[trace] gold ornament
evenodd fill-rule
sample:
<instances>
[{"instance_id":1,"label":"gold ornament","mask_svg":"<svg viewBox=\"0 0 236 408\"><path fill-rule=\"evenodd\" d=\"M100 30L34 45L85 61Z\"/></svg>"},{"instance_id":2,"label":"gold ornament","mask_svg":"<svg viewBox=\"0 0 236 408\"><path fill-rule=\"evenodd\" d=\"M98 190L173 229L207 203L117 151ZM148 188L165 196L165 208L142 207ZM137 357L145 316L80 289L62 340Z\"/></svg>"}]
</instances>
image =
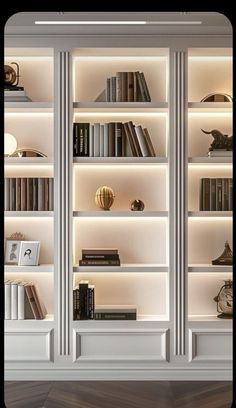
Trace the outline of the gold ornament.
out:
<instances>
[{"instance_id":1,"label":"gold ornament","mask_svg":"<svg viewBox=\"0 0 236 408\"><path fill-rule=\"evenodd\" d=\"M95 196L95 204L104 210L109 210L112 205L114 201L114 194L113 190L109 187L105 186L102 186L97 189Z\"/></svg>"}]
</instances>

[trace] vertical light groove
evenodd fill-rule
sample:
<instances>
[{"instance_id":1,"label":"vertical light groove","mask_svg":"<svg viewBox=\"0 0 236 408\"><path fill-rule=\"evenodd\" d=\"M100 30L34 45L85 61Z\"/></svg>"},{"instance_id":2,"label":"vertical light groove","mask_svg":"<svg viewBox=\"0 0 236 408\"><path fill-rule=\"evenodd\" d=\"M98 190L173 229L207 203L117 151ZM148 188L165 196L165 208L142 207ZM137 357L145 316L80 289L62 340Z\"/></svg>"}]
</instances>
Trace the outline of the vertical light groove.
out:
<instances>
[{"instance_id":1,"label":"vertical light groove","mask_svg":"<svg viewBox=\"0 0 236 408\"><path fill-rule=\"evenodd\" d=\"M69 328L69 287L70 265L70 252L69 248L70 242L70 219L69 215L70 203L69 187L70 183L70 166L68 142L70 139L70 128L69 124L70 120L70 106L69 102L70 98L70 93L69 74L70 66L69 59L70 57L68 52L59 52L58 65L58 75L59 79L58 96L58 131L59 155L60 161L59 166L60 170L59 174L60 174L58 205L59 211L59 254L60 259L59 266L59 308L60 312L59 321L59 334L58 338L60 355L68 355L70 351L69 348L69 337L70 333Z\"/></svg>"},{"instance_id":2,"label":"vertical light groove","mask_svg":"<svg viewBox=\"0 0 236 408\"><path fill-rule=\"evenodd\" d=\"M174 72L176 85L174 94L175 130L176 158L176 188L175 192L176 214L175 252L176 262L175 289L175 305L176 309L175 318L175 351L176 355L185 355L185 264L186 266L185 257L185 220L186 216L185 193L185 138L185 52L174 52Z\"/></svg>"}]
</instances>

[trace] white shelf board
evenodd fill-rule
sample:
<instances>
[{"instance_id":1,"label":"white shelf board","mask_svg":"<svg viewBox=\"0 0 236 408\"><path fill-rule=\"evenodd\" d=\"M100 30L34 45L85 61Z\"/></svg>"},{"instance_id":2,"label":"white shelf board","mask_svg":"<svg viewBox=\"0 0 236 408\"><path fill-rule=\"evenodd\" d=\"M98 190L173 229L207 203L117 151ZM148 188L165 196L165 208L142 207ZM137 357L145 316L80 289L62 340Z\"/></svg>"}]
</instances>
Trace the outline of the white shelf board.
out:
<instances>
[{"instance_id":1,"label":"white shelf board","mask_svg":"<svg viewBox=\"0 0 236 408\"><path fill-rule=\"evenodd\" d=\"M78 111L95 112L100 112L105 110L107 112L113 111L114 112L121 112L127 110L133 112L138 112L142 113L143 111L148 112L168 112L168 102L83 102L73 102L73 107L76 113Z\"/></svg>"},{"instance_id":2,"label":"white shelf board","mask_svg":"<svg viewBox=\"0 0 236 408\"><path fill-rule=\"evenodd\" d=\"M76 265L72 268L74 273L87 272L87 273L92 272L103 272L101 273L108 272L118 272L116 273L124 272L122 273L129 272L142 272L146 273L150 272L161 273L167 273L168 271L168 266L164 265L146 264L121 264L121 266L82 266Z\"/></svg>"},{"instance_id":3,"label":"white shelf board","mask_svg":"<svg viewBox=\"0 0 236 408\"><path fill-rule=\"evenodd\" d=\"M211 113L218 112L231 112L232 110L232 102L189 102L188 105L189 113L195 113L193 112L200 113L208 113L213 112Z\"/></svg>"},{"instance_id":4,"label":"white shelf board","mask_svg":"<svg viewBox=\"0 0 236 408\"><path fill-rule=\"evenodd\" d=\"M81 327L81 325L86 325L86 327L91 326L91 328L96 328L96 326L108 325L114 327L112 328L116 328L113 326L119 326L117 327L121 328L121 326L131 325L135 325L140 322L144 323L153 322L157 322L164 323L169 322L168 316L166 315L137 315L137 319L135 320L104 320L91 319L83 320L74 320L72 321L72 325L73 327L77 327L78 323Z\"/></svg>"},{"instance_id":5,"label":"white shelf board","mask_svg":"<svg viewBox=\"0 0 236 408\"><path fill-rule=\"evenodd\" d=\"M188 214L189 217L197 217L201 218L208 217L214 218L221 217L232 217L232 211L189 211Z\"/></svg>"},{"instance_id":6,"label":"white shelf board","mask_svg":"<svg viewBox=\"0 0 236 408\"><path fill-rule=\"evenodd\" d=\"M42 265L32 266L27 266L9 265L4 265L4 272L7 273L36 273L53 272L54 270L54 265L52 264L40 264Z\"/></svg>"},{"instance_id":7,"label":"white shelf board","mask_svg":"<svg viewBox=\"0 0 236 408\"><path fill-rule=\"evenodd\" d=\"M188 272L197 273L202 273L209 272L216 273L232 272L233 270L233 266L229 265L222 266L222 265L201 264L196 264L194 265L189 265L188 268Z\"/></svg>"},{"instance_id":8,"label":"white shelf board","mask_svg":"<svg viewBox=\"0 0 236 408\"><path fill-rule=\"evenodd\" d=\"M95 164L103 165L104 164L118 164L123 165L121 164L146 165L150 164L153 165L159 165L168 164L168 159L165 157L74 157L73 162L75 165L78 164L88 165Z\"/></svg>"},{"instance_id":9,"label":"white shelf board","mask_svg":"<svg viewBox=\"0 0 236 408\"><path fill-rule=\"evenodd\" d=\"M5 211L4 213L5 217L52 217L54 216L54 212L52 211Z\"/></svg>"},{"instance_id":10,"label":"white shelf board","mask_svg":"<svg viewBox=\"0 0 236 408\"><path fill-rule=\"evenodd\" d=\"M200 164L198 165L205 164L209 165L214 164L232 164L233 157L191 157L188 159L188 163L191 165L192 164Z\"/></svg>"},{"instance_id":11,"label":"white shelf board","mask_svg":"<svg viewBox=\"0 0 236 408\"><path fill-rule=\"evenodd\" d=\"M123 217L139 218L154 217L168 217L168 211L119 211L115 211L109 210L111 211L73 211L73 217L95 217L99 218L104 217L108 218L111 217L118 217L116 218Z\"/></svg>"},{"instance_id":12,"label":"white shelf board","mask_svg":"<svg viewBox=\"0 0 236 408\"><path fill-rule=\"evenodd\" d=\"M41 165L39 166L48 165L53 166L53 158L45 157L7 157L5 158L4 159L4 164L7 165L15 165L19 166L24 165Z\"/></svg>"},{"instance_id":13,"label":"white shelf board","mask_svg":"<svg viewBox=\"0 0 236 408\"><path fill-rule=\"evenodd\" d=\"M5 102L4 105L6 112L38 112L53 113L53 103L47 102Z\"/></svg>"},{"instance_id":14,"label":"white shelf board","mask_svg":"<svg viewBox=\"0 0 236 408\"><path fill-rule=\"evenodd\" d=\"M229 325L232 324L232 319L222 319L217 317L217 315L189 315L188 317L188 321L191 322L227 322Z\"/></svg>"},{"instance_id":15,"label":"white shelf board","mask_svg":"<svg viewBox=\"0 0 236 408\"><path fill-rule=\"evenodd\" d=\"M6 333L9 329L22 329L26 327L30 327L30 329L38 328L46 326L51 326L54 322L54 315L49 314L47 315L46 315L45 319L38 319L40 320L32 319L28 319L20 320L16 319L12 320L4 320L5 329Z\"/></svg>"}]
</instances>

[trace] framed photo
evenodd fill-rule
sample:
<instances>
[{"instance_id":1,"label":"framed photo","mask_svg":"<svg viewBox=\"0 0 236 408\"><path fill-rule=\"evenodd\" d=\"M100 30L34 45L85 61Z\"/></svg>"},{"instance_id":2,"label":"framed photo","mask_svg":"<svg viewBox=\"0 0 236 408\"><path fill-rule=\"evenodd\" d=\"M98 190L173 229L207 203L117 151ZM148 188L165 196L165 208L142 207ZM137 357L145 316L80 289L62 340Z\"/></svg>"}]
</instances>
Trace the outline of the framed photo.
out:
<instances>
[{"instance_id":1,"label":"framed photo","mask_svg":"<svg viewBox=\"0 0 236 408\"><path fill-rule=\"evenodd\" d=\"M19 255L20 250L21 242L20 240L12 239L7 238L5 242L5 257L4 261L6 265L18 265Z\"/></svg>"},{"instance_id":2,"label":"framed photo","mask_svg":"<svg viewBox=\"0 0 236 408\"><path fill-rule=\"evenodd\" d=\"M38 265L39 256L40 248L40 241L21 241L19 257L18 265L23 266L34 266Z\"/></svg>"}]
</instances>

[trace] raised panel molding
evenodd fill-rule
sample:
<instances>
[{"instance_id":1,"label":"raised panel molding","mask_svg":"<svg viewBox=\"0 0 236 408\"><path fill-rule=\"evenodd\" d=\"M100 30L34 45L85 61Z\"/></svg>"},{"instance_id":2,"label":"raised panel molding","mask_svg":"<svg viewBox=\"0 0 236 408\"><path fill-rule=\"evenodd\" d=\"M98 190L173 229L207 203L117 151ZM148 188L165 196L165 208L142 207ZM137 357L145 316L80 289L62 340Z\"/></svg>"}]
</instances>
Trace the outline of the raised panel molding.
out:
<instances>
[{"instance_id":1,"label":"raised panel molding","mask_svg":"<svg viewBox=\"0 0 236 408\"><path fill-rule=\"evenodd\" d=\"M80 330L74 329L73 332L73 362L79 363L83 362L99 362L103 363L130 362L139 364L141 362L169 362L169 329L99 329L95 330L85 329ZM146 354L148 350L150 351L153 347L153 353ZM122 354L122 347L127 352ZM91 344L88 343L91 338L92 340ZM104 348L106 348L106 353L104 353Z\"/></svg>"},{"instance_id":2,"label":"raised panel molding","mask_svg":"<svg viewBox=\"0 0 236 408\"><path fill-rule=\"evenodd\" d=\"M225 329L189 329L189 362L230 362L232 359L232 331Z\"/></svg>"},{"instance_id":3,"label":"raised panel molding","mask_svg":"<svg viewBox=\"0 0 236 408\"><path fill-rule=\"evenodd\" d=\"M8 330L5 334L5 363L14 362L20 363L37 362L53 362L53 338L54 333L53 329L47 330L43 329L43 330L38 329L36 330L24 330Z\"/></svg>"}]
</instances>

